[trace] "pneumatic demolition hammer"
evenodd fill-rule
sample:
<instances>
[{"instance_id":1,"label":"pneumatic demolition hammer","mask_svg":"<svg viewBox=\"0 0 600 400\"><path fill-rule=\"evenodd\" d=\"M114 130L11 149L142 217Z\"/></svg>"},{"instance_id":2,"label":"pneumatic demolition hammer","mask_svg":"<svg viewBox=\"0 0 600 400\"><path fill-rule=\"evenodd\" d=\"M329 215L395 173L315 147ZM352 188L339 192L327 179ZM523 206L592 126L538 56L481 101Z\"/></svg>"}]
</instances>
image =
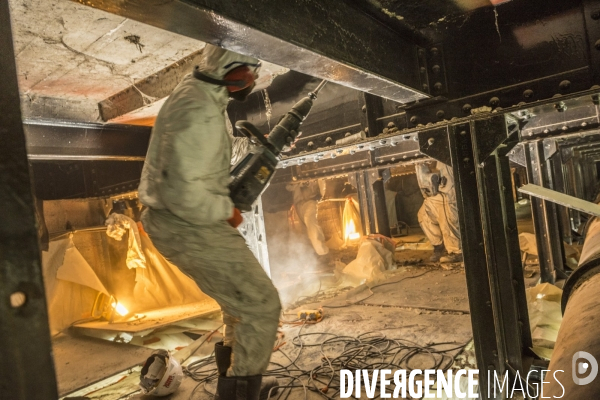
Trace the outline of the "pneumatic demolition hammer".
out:
<instances>
[{"instance_id":1,"label":"pneumatic demolition hammer","mask_svg":"<svg viewBox=\"0 0 600 400\"><path fill-rule=\"evenodd\" d=\"M319 92L327 82L323 80L316 88L292 107L266 137L251 123L247 121L239 121L235 123L236 128L251 140L256 146L240 161L235 165L230 174L231 178L229 186L230 194L236 208L242 211L250 211L254 202L261 194L268 184L276 168L282 150L286 145L290 145L297 139L299 127L308 115Z\"/></svg>"}]
</instances>

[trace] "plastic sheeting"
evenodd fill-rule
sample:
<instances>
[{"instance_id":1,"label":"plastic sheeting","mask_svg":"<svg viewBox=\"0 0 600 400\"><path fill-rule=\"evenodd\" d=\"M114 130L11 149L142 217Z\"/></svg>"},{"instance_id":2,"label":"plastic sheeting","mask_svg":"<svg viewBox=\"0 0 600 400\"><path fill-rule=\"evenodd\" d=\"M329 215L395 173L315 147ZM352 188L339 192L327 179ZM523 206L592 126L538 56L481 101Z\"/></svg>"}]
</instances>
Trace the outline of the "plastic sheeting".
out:
<instances>
[{"instance_id":1,"label":"plastic sheeting","mask_svg":"<svg viewBox=\"0 0 600 400\"><path fill-rule=\"evenodd\" d=\"M92 309L99 293L112 295L90 265L82 255L70 237L50 242L48 251L42 253L42 262L49 316L50 328L53 335L62 331L77 322L92 318ZM149 310L193 303L204 300L208 297L202 293L194 281L162 257L154 247L146 234L142 231L137 240L129 241L128 254L140 251L146 266L136 269L133 303L125 305L132 314ZM112 265L111 268L125 268L125 265ZM127 232L121 225L122 235ZM131 233L133 229L131 225L127 230ZM138 226L134 223L136 233ZM137 250L131 250L135 245Z\"/></svg>"},{"instance_id":2,"label":"plastic sheeting","mask_svg":"<svg viewBox=\"0 0 600 400\"><path fill-rule=\"evenodd\" d=\"M112 213L105 222L107 229L106 233L110 237L116 240L120 241L125 233L128 232L128 248L126 261L127 267L131 269L140 267L145 269L146 265L146 260L141 248L141 239L136 222L132 219L122 214Z\"/></svg>"},{"instance_id":3,"label":"plastic sheeting","mask_svg":"<svg viewBox=\"0 0 600 400\"><path fill-rule=\"evenodd\" d=\"M368 282L374 282L385 279L384 271L395 268L394 257L394 253L378 240L365 238L361 243L359 247L356 259L349 263L342 271L346 278L358 285Z\"/></svg>"},{"instance_id":4,"label":"plastic sheeting","mask_svg":"<svg viewBox=\"0 0 600 400\"><path fill-rule=\"evenodd\" d=\"M533 345L532 349L536 355L546 360L550 359L554 348L562 318L561 304L562 290L555 286L547 283L545 283L526 290L529 318L533 341Z\"/></svg>"},{"instance_id":5,"label":"plastic sheeting","mask_svg":"<svg viewBox=\"0 0 600 400\"><path fill-rule=\"evenodd\" d=\"M206 299L207 297L199 288L193 280L164 258L153 245L146 233L141 230L140 235L141 244L147 263L147 268L136 268L136 283L134 289L134 297L136 301L134 310L140 311L196 302Z\"/></svg>"},{"instance_id":6,"label":"plastic sheeting","mask_svg":"<svg viewBox=\"0 0 600 400\"><path fill-rule=\"evenodd\" d=\"M99 291L104 285L97 286L99 281L96 275L74 245L70 237L61 240L49 242L49 251L42 253L42 262L46 297L49 315L50 334L55 335L70 326L73 322L91 317L91 310ZM84 279L89 279L89 283L96 289L83 284ZM58 279L59 270L62 270L60 276L65 279ZM66 257L67 249L70 255Z\"/></svg>"}]
</instances>

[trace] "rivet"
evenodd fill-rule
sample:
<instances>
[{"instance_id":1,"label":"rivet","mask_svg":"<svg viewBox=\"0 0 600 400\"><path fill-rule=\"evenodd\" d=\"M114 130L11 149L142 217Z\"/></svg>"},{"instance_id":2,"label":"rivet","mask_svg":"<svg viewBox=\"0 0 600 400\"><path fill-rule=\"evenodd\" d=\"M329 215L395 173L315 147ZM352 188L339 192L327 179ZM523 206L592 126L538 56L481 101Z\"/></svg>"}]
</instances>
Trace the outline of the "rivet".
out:
<instances>
[{"instance_id":1,"label":"rivet","mask_svg":"<svg viewBox=\"0 0 600 400\"><path fill-rule=\"evenodd\" d=\"M16 308L22 307L26 302L27 298L27 297L24 292L19 291L12 293L10 296L10 301L11 307Z\"/></svg>"},{"instance_id":2,"label":"rivet","mask_svg":"<svg viewBox=\"0 0 600 400\"><path fill-rule=\"evenodd\" d=\"M443 87L442 83L440 82L436 82L434 85L434 89L438 91L440 91Z\"/></svg>"},{"instance_id":3,"label":"rivet","mask_svg":"<svg viewBox=\"0 0 600 400\"><path fill-rule=\"evenodd\" d=\"M434 144L435 143L435 139L433 137L428 139L428 143L430 146Z\"/></svg>"},{"instance_id":4,"label":"rivet","mask_svg":"<svg viewBox=\"0 0 600 400\"><path fill-rule=\"evenodd\" d=\"M531 99L532 98L534 94L533 90L528 89L523 92L523 97L527 99Z\"/></svg>"},{"instance_id":5,"label":"rivet","mask_svg":"<svg viewBox=\"0 0 600 400\"><path fill-rule=\"evenodd\" d=\"M571 82L567 80L564 80L560 82L559 86L560 90L565 91L569 89L571 85Z\"/></svg>"},{"instance_id":6,"label":"rivet","mask_svg":"<svg viewBox=\"0 0 600 400\"><path fill-rule=\"evenodd\" d=\"M500 103L500 99L497 97L492 97L489 102L489 104L493 107L497 107Z\"/></svg>"},{"instance_id":7,"label":"rivet","mask_svg":"<svg viewBox=\"0 0 600 400\"><path fill-rule=\"evenodd\" d=\"M470 114L472 107L469 103L463 105L462 110L465 114Z\"/></svg>"},{"instance_id":8,"label":"rivet","mask_svg":"<svg viewBox=\"0 0 600 400\"><path fill-rule=\"evenodd\" d=\"M438 110L436 113L437 118L439 119L443 119L445 115L445 112L442 110Z\"/></svg>"},{"instance_id":9,"label":"rivet","mask_svg":"<svg viewBox=\"0 0 600 400\"><path fill-rule=\"evenodd\" d=\"M441 69L439 65L435 65L432 67L432 71L436 74L438 74L439 73Z\"/></svg>"},{"instance_id":10,"label":"rivet","mask_svg":"<svg viewBox=\"0 0 600 400\"><path fill-rule=\"evenodd\" d=\"M418 122L418 118L417 116L413 116L410 118L410 122L413 124L416 124Z\"/></svg>"}]
</instances>

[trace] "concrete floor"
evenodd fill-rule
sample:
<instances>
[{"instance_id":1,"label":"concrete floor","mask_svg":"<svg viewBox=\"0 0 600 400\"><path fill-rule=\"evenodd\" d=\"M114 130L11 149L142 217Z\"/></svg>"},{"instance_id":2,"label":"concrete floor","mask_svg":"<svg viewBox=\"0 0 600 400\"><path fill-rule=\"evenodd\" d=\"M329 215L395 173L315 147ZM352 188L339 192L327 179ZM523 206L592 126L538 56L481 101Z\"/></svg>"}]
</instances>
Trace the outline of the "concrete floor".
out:
<instances>
[{"instance_id":1,"label":"concrete floor","mask_svg":"<svg viewBox=\"0 0 600 400\"><path fill-rule=\"evenodd\" d=\"M370 297L364 302L359 301L371 293L369 289L350 291L322 301L317 298L311 303L302 305L299 309L307 309L323 306L325 317L320 323L303 327L303 333L319 333L352 336L374 331L383 333L389 338L408 340L424 345L428 343L448 342L467 343L471 337L471 325L468 307L464 269L447 270L429 267L402 267L395 271L389 271L385 286L374 288ZM110 355L112 351L118 351L122 360L143 362L147 350L113 343L101 343L110 349L97 356L86 355L89 370ZM194 399L213 399L202 388L190 397L197 384L191 379L186 377L178 391L168 398L175 400ZM311 369L322 362L319 347L306 347L302 352L297 364L304 369ZM301 327L284 324L283 329L286 344L281 347L282 352L294 360L300 349L291 342ZM124 398L148 400L154 398L139 394L131 395L133 386L129 385L121 391L116 390L109 394L101 395L97 393L88 396L93 399L113 399ZM195 355L210 354L213 344L219 339L214 339L197 351ZM286 365L290 363L281 352L275 352L271 361ZM66 387L65 380L73 379L72 374L66 374L59 368L59 381L62 387ZM415 358L412 368L425 367L430 364L430 360ZM304 391L296 388L288 399L304 399ZM329 337L325 335L310 336L306 341L319 341ZM293 319L297 310L287 310L284 318ZM307 399L323 398L318 394L309 392ZM414 279L402 280L425 272L423 276ZM98 349L94 340L89 350ZM215 388L209 385L209 391Z\"/></svg>"},{"instance_id":2,"label":"concrete floor","mask_svg":"<svg viewBox=\"0 0 600 400\"><path fill-rule=\"evenodd\" d=\"M466 297L466 283L463 269L449 271L441 269L416 268L403 268L390 275L387 282L393 282L409 276L417 275L430 270L425 276L374 289L374 295L363 303L340 308L326 308L355 302L365 297L364 293L355 293L347 299L345 293L324 302L317 302L306 304L296 310L288 310L286 317L292 319L295 311L323 306L325 315L323 321L315 325L307 325L303 328L302 333L328 333L347 336L356 336L368 332L381 332L389 338L409 340L424 345L428 343L451 342L466 343L472 337L470 317ZM174 400L194 399L201 400L208 400L213 398L201 388L191 397L192 392L198 384L189 378L184 380L179 390L170 398ZM303 369L311 369L321 364L321 355L319 347L308 347L303 350L298 365ZM300 349L291 342L301 327L287 325L283 327L286 343L281 349L288 357L295 359ZM272 361L285 365L290 363L283 354L277 352L273 354ZM304 391L300 388L293 391L288 400L304 399ZM414 368L430 366L430 359L417 360L410 366ZM306 342L319 342L331 336L318 335L306 339ZM309 392L307 399L323 399L318 393ZM130 398L149 400L148 396L134 396ZM209 384L208 391L214 390L213 386ZM439 308L439 311L433 311L429 308Z\"/></svg>"}]
</instances>

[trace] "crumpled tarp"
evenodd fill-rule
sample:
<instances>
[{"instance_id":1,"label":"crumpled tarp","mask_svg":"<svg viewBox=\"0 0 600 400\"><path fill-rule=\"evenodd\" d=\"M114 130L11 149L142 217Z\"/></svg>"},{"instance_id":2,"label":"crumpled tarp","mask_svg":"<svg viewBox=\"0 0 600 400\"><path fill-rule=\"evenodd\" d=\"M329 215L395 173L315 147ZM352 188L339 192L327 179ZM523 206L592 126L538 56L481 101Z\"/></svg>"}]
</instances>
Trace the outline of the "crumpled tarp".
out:
<instances>
[{"instance_id":1,"label":"crumpled tarp","mask_svg":"<svg viewBox=\"0 0 600 400\"><path fill-rule=\"evenodd\" d=\"M372 238L364 238L359 247L357 257L344 268L342 273L357 285L369 282L381 280L385 279L384 271L392 269L395 267L393 251L384 245L383 241Z\"/></svg>"},{"instance_id":2,"label":"crumpled tarp","mask_svg":"<svg viewBox=\"0 0 600 400\"><path fill-rule=\"evenodd\" d=\"M107 229L106 233L110 237L116 240L120 241L125 233L129 231L128 240L128 247L126 263L128 268L146 268L146 259L141 249L141 239L136 222L132 219L122 214L112 213L105 222Z\"/></svg>"},{"instance_id":3,"label":"crumpled tarp","mask_svg":"<svg viewBox=\"0 0 600 400\"><path fill-rule=\"evenodd\" d=\"M164 258L153 245L150 239L142 229L140 233L141 246L147 261L147 268L136 268L136 283L133 291L136 302L134 310L140 311L165 307L181 304L182 305L205 300L207 297L199 288L197 284L188 276Z\"/></svg>"},{"instance_id":4,"label":"crumpled tarp","mask_svg":"<svg viewBox=\"0 0 600 400\"><path fill-rule=\"evenodd\" d=\"M543 283L526 290L529 318L533 341L533 345L532 349L536 355L547 360L551 358L562 319L561 303L562 293L561 289L548 283Z\"/></svg>"},{"instance_id":5,"label":"crumpled tarp","mask_svg":"<svg viewBox=\"0 0 600 400\"><path fill-rule=\"evenodd\" d=\"M100 281L91 267L73 244L72 239L69 237L64 239L49 242L49 251L42 252L42 265L51 334L55 335L70 326L73 322L90 317L92 307L99 292L106 292L105 287Z\"/></svg>"},{"instance_id":6,"label":"crumpled tarp","mask_svg":"<svg viewBox=\"0 0 600 400\"><path fill-rule=\"evenodd\" d=\"M56 278L89 287L99 292L110 295L108 291L98 277L92 268L78 250L72 240L72 233L69 238L69 242L66 248L62 264L58 269L56 273Z\"/></svg>"}]
</instances>

